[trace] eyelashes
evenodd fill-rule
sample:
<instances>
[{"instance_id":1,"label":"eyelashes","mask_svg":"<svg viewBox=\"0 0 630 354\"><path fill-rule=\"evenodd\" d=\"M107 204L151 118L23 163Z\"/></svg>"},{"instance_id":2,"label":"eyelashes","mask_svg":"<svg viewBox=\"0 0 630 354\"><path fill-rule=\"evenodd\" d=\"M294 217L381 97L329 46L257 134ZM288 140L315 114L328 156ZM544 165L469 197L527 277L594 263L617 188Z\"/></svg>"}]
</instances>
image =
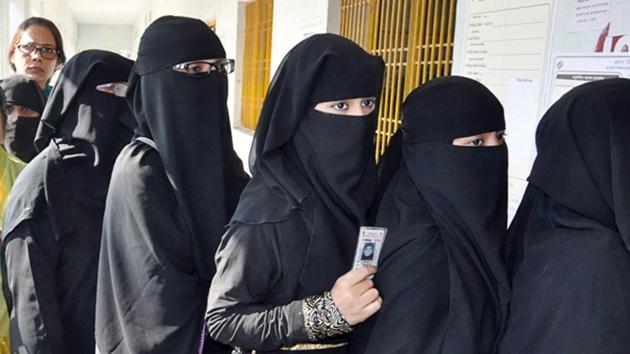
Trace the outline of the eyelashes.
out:
<instances>
[{"instance_id":1,"label":"eyelashes","mask_svg":"<svg viewBox=\"0 0 630 354\"><path fill-rule=\"evenodd\" d=\"M335 101L330 107L336 110L341 111L346 111L350 109L350 104L346 101ZM361 106L367 108L374 108L376 103L376 99L374 98L368 98L370 99L365 99L361 100Z\"/></svg>"}]
</instances>

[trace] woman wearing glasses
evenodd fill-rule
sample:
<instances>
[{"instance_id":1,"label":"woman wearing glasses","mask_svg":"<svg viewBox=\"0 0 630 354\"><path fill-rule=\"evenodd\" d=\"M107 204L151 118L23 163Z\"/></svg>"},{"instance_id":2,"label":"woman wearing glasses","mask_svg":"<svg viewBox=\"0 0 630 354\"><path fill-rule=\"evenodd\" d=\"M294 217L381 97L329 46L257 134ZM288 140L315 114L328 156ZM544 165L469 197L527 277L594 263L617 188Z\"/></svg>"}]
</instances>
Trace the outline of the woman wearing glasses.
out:
<instances>
[{"instance_id":1,"label":"woman wearing glasses","mask_svg":"<svg viewBox=\"0 0 630 354\"><path fill-rule=\"evenodd\" d=\"M35 80L44 94L44 98L47 99L53 87L48 84L56 69L57 70L64 64L66 59L63 47L62 35L54 23L47 19L38 17L32 17L27 19L19 26L14 35L9 48L8 55L10 66L15 73L27 75Z\"/></svg>"},{"instance_id":2,"label":"woman wearing glasses","mask_svg":"<svg viewBox=\"0 0 630 354\"><path fill-rule=\"evenodd\" d=\"M139 126L136 132L137 137L121 151L114 167L104 217L97 291L96 338L100 353L137 353L168 354L229 353L229 348L215 343L207 342L203 318L210 281L215 273L214 254L224 230L247 180L240 161L233 150L227 105L227 76L233 68L218 37L203 21L183 17L165 16L152 23L141 37L136 64L130 76L128 102Z\"/></svg>"}]
</instances>

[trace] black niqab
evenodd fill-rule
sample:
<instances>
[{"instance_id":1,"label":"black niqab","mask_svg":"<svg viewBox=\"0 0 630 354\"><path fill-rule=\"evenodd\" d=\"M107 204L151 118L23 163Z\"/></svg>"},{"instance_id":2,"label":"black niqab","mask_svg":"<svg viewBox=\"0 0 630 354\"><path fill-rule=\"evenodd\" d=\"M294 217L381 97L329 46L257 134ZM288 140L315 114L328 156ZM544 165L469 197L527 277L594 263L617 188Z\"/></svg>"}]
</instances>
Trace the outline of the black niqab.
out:
<instances>
[{"instance_id":1,"label":"black niqab","mask_svg":"<svg viewBox=\"0 0 630 354\"><path fill-rule=\"evenodd\" d=\"M130 76L127 100L138 124L136 139L124 149L114 169L104 224L99 278L96 328L97 342L102 353L136 352L171 353L199 351L208 288L215 271L213 258L221 237L248 179L233 148L227 105L227 77L215 71L204 77L193 77L171 70L173 65L193 60L225 58L226 54L216 34L202 21L186 17L164 16L153 22L146 30L141 38L137 60ZM226 349L209 348L207 343L205 351ZM152 326L148 332L144 326Z\"/></svg>"},{"instance_id":2,"label":"black niqab","mask_svg":"<svg viewBox=\"0 0 630 354\"><path fill-rule=\"evenodd\" d=\"M501 252L506 226L507 194L507 150L505 145L493 147L465 147L452 145L452 139L505 129L503 109L494 95L478 82L460 77L448 77L434 80L413 91L406 99L403 108L402 141L395 142L385 161L388 165L381 172L381 176L389 181L377 213L375 224L389 229L375 282L384 300L382 310L358 328L352 338L352 352L371 353L399 352L410 353L489 353L494 351L506 313L507 282Z\"/></svg>"},{"instance_id":3,"label":"black niqab","mask_svg":"<svg viewBox=\"0 0 630 354\"><path fill-rule=\"evenodd\" d=\"M12 350L33 352L47 348L53 352L84 353L94 350L94 324L99 247L107 192L115 157L130 140L135 127L124 99L97 90L96 86L104 83L126 81L133 62L114 53L97 50L89 50L77 54L65 64L43 114L38 141L44 149L21 173L13 187L6 210L3 238L7 252L7 260L12 297L16 304L12 317ZM39 324L36 328L27 322L32 319Z\"/></svg>"},{"instance_id":4,"label":"black niqab","mask_svg":"<svg viewBox=\"0 0 630 354\"><path fill-rule=\"evenodd\" d=\"M501 345L501 353L626 353L630 347L628 332L630 325L630 192L628 185L630 178L630 108L630 79L609 79L585 84L573 89L559 99L544 115L537 130L536 141L538 152L529 180L529 185L508 232L507 262L510 267L513 293L507 330Z\"/></svg>"},{"instance_id":5,"label":"black niqab","mask_svg":"<svg viewBox=\"0 0 630 354\"><path fill-rule=\"evenodd\" d=\"M22 117L18 116L17 119L5 122L5 136L4 145L7 150L20 159L25 162L29 162L37 153L33 144L33 140L41 117ZM44 99L41 91L36 81L25 75L14 75L0 81L0 86L4 89L8 105L18 105L29 108L41 115L44 108Z\"/></svg>"},{"instance_id":6,"label":"black niqab","mask_svg":"<svg viewBox=\"0 0 630 354\"><path fill-rule=\"evenodd\" d=\"M537 130L536 141L538 154L529 177L530 183L561 204L566 206L613 229L625 226L624 242L630 249L630 223L626 223L626 218L615 217L615 215L630 215L621 211L630 209L630 191L626 188L621 188L630 178L630 168L623 159L630 149L626 148L630 124L627 119L629 110L624 110L628 80L613 80L584 86L564 97L560 103L553 106L541 121ZM603 96L602 91L606 91L609 96ZM617 212L616 207L625 208Z\"/></svg>"},{"instance_id":7,"label":"black niqab","mask_svg":"<svg viewBox=\"0 0 630 354\"><path fill-rule=\"evenodd\" d=\"M233 149L227 105L227 76L214 73L204 78L195 78L170 70L170 66L195 59L225 58L226 54L217 36L202 21L179 17L166 16L155 21L142 37L136 65L130 78L128 100L139 126L138 135L153 139L186 220L188 232L194 239L194 255L197 271L202 279L211 280L214 273L214 263L207 258L213 256L225 226L237 204L239 195L248 178L240 168L241 163ZM169 41L162 40L168 36Z\"/></svg>"},{"instance_id":8,"label":"black niqab","mask_svg":"<svg viewBox=\"0 0 630 354\"><path fill-rule=\"evenodd\" d=\"M256 131L250 157L250 168L255 175L244 192L232 222L259 224L286 219L292 210L321 206L324 217L313 222L308 259L301 277L301 285L311 295L329 289L337 277L349 270L359 227L366 224L367 210L375 195L376 179L373 140L377 110L366 116L356 117L322 113L314 109L315 103L362 97L378 97L383 73L382 59L370 55L353 42L334 34L319 34L302 41L286 55L270 86Z\"/></svg>"},{"instance_id":9,"label":"black niqab","mask_svg":"<svg viewBox=\"0 0 630 354\"><path fill-rule=\"evenodd\" d=\"M97 50L88 50L76 55L64 66L44 112L35 138L37 146L43 150L48 146L45 165L44 190L47 207L57 237L75 230L82 221L80 217L82 208L99 208L102 214L113 163L119 151L130 140L135 124L123 99L96 90L97 85L110 82L125 81L134 62L113 53ZM7 206L7 217L5 221L5 234L38 209L33 203L40 197L33 196L11 201L12 207ZM92 166L79 174L90 178L76 183L68 183L67 178L72 174L65 170L71 166L85 163ZM41 192L35 190L24 192L28 194Z\"/></svg>"}]
</instances>

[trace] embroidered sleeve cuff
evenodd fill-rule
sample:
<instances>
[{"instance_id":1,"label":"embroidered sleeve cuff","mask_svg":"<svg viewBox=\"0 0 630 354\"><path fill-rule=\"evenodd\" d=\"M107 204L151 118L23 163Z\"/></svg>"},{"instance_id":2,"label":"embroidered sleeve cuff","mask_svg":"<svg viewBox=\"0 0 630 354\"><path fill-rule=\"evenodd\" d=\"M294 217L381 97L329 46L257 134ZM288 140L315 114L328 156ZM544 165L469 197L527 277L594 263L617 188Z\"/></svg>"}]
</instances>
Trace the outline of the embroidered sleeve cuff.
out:
<instances>
[{"instance_id":1,"label":"embroidered sleeve cuff","mask_svg":"<svg viewBox=\"0 0 630 354\"><path fill-rule=\"evenodd\" d=\"M309 297L303 300L302 307L304 319L304 323L308 336L311 341L315 341L351 332L352 328L346 321L333 301L330 292L326 292L322 295L318 295Z\"/></svg>"}]
</instances>

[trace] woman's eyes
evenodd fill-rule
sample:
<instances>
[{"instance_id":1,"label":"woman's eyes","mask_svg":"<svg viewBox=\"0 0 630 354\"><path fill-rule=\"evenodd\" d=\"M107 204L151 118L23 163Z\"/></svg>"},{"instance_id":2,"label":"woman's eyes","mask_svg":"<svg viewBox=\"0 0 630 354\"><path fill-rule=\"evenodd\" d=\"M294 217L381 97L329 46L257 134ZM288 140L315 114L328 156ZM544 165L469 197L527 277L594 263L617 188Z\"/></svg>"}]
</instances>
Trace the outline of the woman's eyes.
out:
<instances>
[{"instance_id":1,"label":"woman's eyes","mask_svg":"<svg viewBox=\"0 0 630 354\"><path fill-rule=\"evenodd\" d=\"M349 105L347 103L343 102L338 102L332 107L335 108L337 110L343 111L349 109Z\"/></svg>"},{"instance_id":2,"label":"woman's eyes","mask_svg":"<svg viewBox=\"0 0 630 354\"><path fill-rule=\"evenodd\" d=\"M367 99L362 101L362 106L364 107L371 108L375 106L375 99Z\"/></svg>"},{"instance_id":3,"label":"woman's eyes","mask_svg":"<svg viewBox=\"0 0 630 354\"><path fill-rule=\"evenodd\" d=\"M200 62L196 63L192 63L186 64L185 69L188 74L206 74L213 70L213 66L211 64L203 62Z\"/></svg>"},{"instance_id":4,"label":"woman's eyes","mask_svg":"<svg viewBox=\"0 0 630 354\"><path fill-rule=\"evenodd\" d=\"M199 65L198 65L193 64L189 65L188 68L187 68L189 72L196 73L201 72L203 68Z\"/></svg>"},{"instance_id":5,"label":"woman's eyes","mask_svg":"<svg viewBox=\"0 0 630 354\"><path fill-rule=\"evenodd\" d=\"M469 144L475 146L479 146L483 144L484 143L483 139L479 138L477 138L472 140L471 140Z\"/></svg>"},{"instance_id":6,"label":"woman's eyes","mask_svg":"<svg viewBox=\"0 0 630 354\"><path fill-rule=\"evenodd\" d=\"M333 105L332 107L337 110L342 111L344 111L350 109L350 105L348 103L341 101L343 102L338 102ZM373 108L375 105L375 99L371 98L372 99L366 99L361 101L361 106L367 108Z\"/></svg>"}]
</instances>

